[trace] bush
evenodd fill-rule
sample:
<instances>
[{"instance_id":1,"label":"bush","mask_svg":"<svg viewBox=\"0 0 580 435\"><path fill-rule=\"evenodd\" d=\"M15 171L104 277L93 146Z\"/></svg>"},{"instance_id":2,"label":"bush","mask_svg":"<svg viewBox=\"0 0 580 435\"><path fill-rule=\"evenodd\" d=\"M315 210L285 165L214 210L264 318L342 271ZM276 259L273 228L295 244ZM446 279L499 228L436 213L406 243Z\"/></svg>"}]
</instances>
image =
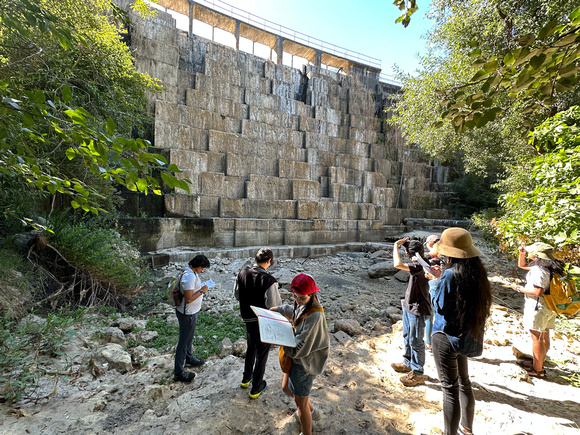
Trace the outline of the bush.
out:
<instances>
[{"instance_id":1,"label":"bush","mask_svg":"<svg viewBox=\"0 0 580 435\"><path fill-rule=\"evenodd\" d=\"M141 259L139 251L135 248L116 231L109 227L110 223L99 218L85 219L76 218L63 213L53 214L50 219L49 224L54 233L51 239L58 251L77 267L86 271L93 277L100 281L102 285L112 287L117 290L131 290L143 284L145 278L141 271L140 263Z\"/></svg>"}]
</instances>

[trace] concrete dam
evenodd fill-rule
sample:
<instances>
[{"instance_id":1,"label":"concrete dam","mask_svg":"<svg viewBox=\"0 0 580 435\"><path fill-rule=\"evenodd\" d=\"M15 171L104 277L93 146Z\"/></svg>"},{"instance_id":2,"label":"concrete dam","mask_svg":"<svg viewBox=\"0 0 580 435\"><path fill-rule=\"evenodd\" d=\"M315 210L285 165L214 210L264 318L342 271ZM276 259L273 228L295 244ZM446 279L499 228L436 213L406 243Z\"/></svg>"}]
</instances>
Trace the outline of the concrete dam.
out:
<instances>
[{"instance_id":1,"label":"concrete dam","mask_svg":"<svg viewBox=\"0 0 580 435\"><path fill-rule=\"evenodd\" d=\"M127 1L117 0L131 18L130 45L135 57L137 69L161 80L164 91L150 96L150 109L154 117L152 144L183 171L182 176L191 180L190 192L166 192L161 196L126 193L121 224L135 235L145 252L181 246L224 247L339 244L350 242L382 241L390 229L399 229L405 218L443 219L449 216L445 209L448 168L433 165L423 157L419 148L405 143L399 130L386 122L384 108L399 88L380 80L380 68L292 41L192 1L170 0L156 2L189 18L190 31L178 29L175 16L160 10L155 17L144 19L129 10ZM229 47L194 34L190 30L194 20L201 20L216 27L229 29L236 38L236 47ZM236 49L239 39L245 37L269 45L273 56L267 59ZM293 54L309 60L298 69L283 64L282 57Z\"/></svg>"}]
</instances>

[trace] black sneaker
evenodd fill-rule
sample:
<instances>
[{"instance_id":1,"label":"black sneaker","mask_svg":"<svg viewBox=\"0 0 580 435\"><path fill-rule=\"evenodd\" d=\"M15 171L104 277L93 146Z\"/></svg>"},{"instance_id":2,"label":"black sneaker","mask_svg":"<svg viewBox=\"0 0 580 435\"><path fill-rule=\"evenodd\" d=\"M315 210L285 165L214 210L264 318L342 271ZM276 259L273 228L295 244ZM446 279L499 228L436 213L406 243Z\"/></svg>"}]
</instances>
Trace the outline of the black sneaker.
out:
<instances>
[{"instance_id":1,"label":"black sneaker","mask_svg":"<svg viewBox=\"0 0 580 435\"><path fill-rule=\"evenodd\" d=\"M192 367L198 367L204 364L205 362L204 360L199 358L193 357L192 359L186 360L185 366Z\"/></svg>"},{"instance_id":2,"label":"black sneaker","mask_svg":"<svg viewBox=\"0 0 580 435\"><path fill-rule=\"evenodd\" d=\"M251 391L249 393L249 397L252 399L257 399L267 388L267 384L265 380L263 380L257 389L253 389L256 387L252 387Z\"/></svg>"},{"instance_id":3,"label":"black sneaker","mask_svg":"<svg viewBox=\"0 0 580 435\"><path fill-rule=\"evenodd\" d=\"M194 372L184 371L182 372L174 375L174 380L176 381L187 382L192 382L196 375Z\"/></svg>"}]
</instances>

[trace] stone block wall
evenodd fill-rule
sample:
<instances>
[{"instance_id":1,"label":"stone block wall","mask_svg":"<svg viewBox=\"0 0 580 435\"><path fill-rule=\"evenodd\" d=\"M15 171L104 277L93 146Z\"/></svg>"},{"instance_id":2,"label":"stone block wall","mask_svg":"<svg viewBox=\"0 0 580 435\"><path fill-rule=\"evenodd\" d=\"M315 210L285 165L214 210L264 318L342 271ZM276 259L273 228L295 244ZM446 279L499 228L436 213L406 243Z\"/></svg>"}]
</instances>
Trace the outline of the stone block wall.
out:
<instances>
[{"instance_id":1,"label":"stone block wall","mask_svg":"<svg viewBox=\"0 0 580 435\"><path fill-rule=\"evenodd\" d=\"M356 74L345 75L311 68L292 69L178 30L171 15L159 11L156 18L144 21L130 12L134 24L131 40L138 70L161 79L164 92L150 96L154 125L153 145L164 150L171 163L177 164L192 183L190 195L182 191L164 195L164 214L154 223L157 229L167 224L167 231L179 231L171 237L160 228L158 238L148 235L147 250L166 248L185 241L184 228L196 228L194 224L176 225L174 219L198 219L204 223L204 241L207 245L238 246L277 244L305 245L383 240L385 225L399 225L405 217L445 218L445 195L441 183L446 181L446 171L431 166L405 145L398 130L390 127L386 131L376 115L376 103L380 85Z\"/></svg>"}]
</instances>

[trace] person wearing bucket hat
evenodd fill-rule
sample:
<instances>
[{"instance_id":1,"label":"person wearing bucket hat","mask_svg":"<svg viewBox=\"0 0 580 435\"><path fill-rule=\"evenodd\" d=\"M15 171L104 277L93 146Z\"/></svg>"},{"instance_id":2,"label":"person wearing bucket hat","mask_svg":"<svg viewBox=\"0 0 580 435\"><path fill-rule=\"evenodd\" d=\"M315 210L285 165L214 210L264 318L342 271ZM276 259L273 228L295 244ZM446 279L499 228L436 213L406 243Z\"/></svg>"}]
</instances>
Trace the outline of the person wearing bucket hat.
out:
<instances>
[{"instance_id":1,"label":"person wearing bucket hat","mask_svg":"<svg viewBox=\"0 0 580 435\"><path fill-rule=\"evenodd\" d=\"M393 266L398 269L409 271L410 276L404 298L401 302L403 314L403 329L404 347L403 362L392 363L391 367L397 372L407 374L399 379L405 386L410 387L424 384L423 368L425 361L425 348L424 335L426 322L430 316L431 310L428 281L426 277L422 266L414 260L408 264L403 262L400 256L399 249L402 245L410 258L416 255L425 261L423 244L417 240L411 240L408 237L395 241L393 251Z\"/></svg>"},{"instance_id":2,"label":"person wearing bucket hat","mask_svg":"<svg viewBox=\"0 0 580 435\"><path fill-rule=\"evenodd\" d=\"M293 322L296 343L296 347L292 348L284 346L282 351L292 359L290 373L284 373L282 388L285 394L293 397L298 408L297 415L304 435L310 435L312 431L312 421L320 418L320 413L312 404L309 398L314 378L322 372L329 354L330 340L325 314L317 296L319 291L313 278L307 274L297 274L290 285L295 301L293 305L282 305L270 309L280 313Z\"/></svg>"},{"instance_id":3,"label":"person wearing bucket hat","mask_svg":"<svg viewBox=\"0 0 580 435\"><path fill-rule=\"evenodd\" d=\"M473 244L472 236L467 230L460 228L449 228L442 233L440 240L435 246L436 251L444 261L443 271L434 270L438 277L427 274L428 279L439 278L432 292L432 302L435 313L432 338L433 354L443 392L444 435L472 434L475 402L468 371L468 357L479 356L483 350L483 337L486 319L489 315L492 302L492 294L486 271L479 257L480 253Z\"/></svg>"},{"instance_id":4,"label":"person wearing bucket hat","mask_svg":"<svg viewBox=\"0 0 580 435\"><path fill-rule=\"evenodd\" d=\"M553 247L547 243L537 242L531 245L519 248L518 267L528 271L526 275L526 286L513 285L513 289L525 295L523 323L524 329L529 330L532 340L532 364L523 366L531 377L545 377L544 363L550 344L549 330L555 328L556 313L550 310L544 303L544 293L550 286L550 282L553 274L564 274L564 263L556 259L553 255ZM526 263L526 252L527 252L531 263Z\"/></svg>"}]
</instances>

